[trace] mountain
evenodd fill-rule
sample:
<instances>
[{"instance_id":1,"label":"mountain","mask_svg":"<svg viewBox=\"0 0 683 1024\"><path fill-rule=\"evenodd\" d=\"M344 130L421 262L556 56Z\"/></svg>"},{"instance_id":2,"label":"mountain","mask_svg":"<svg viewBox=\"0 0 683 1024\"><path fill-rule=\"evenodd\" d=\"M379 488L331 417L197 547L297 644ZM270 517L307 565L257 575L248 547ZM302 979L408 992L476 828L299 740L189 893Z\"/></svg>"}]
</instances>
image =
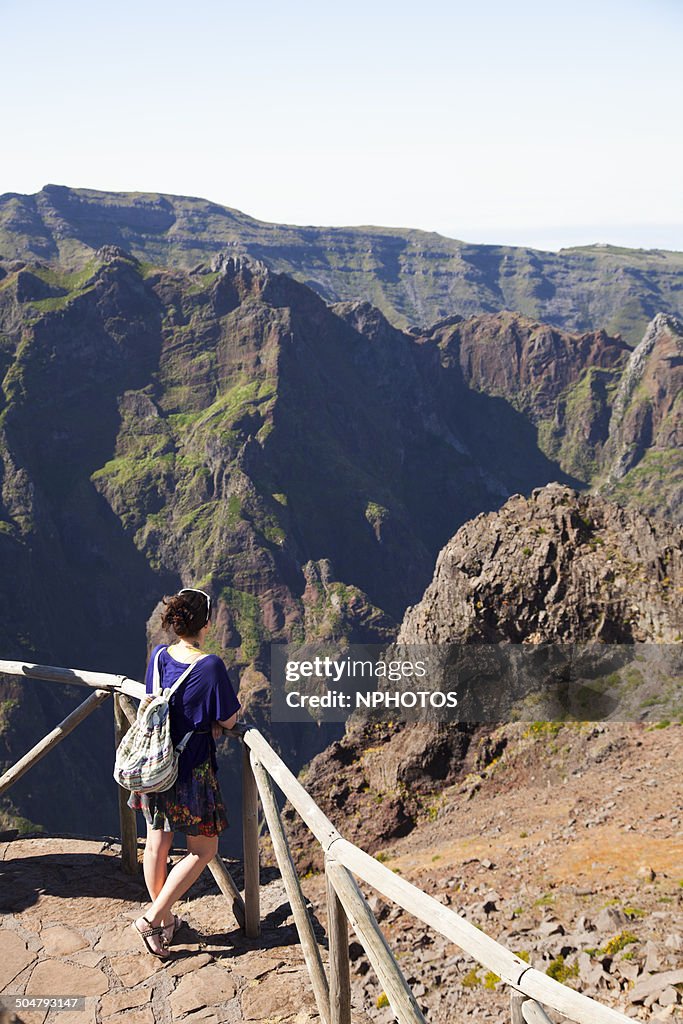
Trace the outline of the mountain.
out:
<instances>
[{"instance_id":1,"label":"mountain","mask_svg":"<svg viewBox=\"0 0 683 1024\"><path fill-rule=\"evenodd\" d=\"M683 584L683 527L613 503L597 495L581 493L556 484L534 489L529 497L514 495L495 513L483 513L466 523L439 553L433 579L419 603L407 609L397 639L398 644L562 642L618 644L645 643L673 644L683 640L683 606L679 598Z\"/></svg>"},{"instance_id":2,"label":"mountain","mask_svg":"<svg viewBox=\"0 0 683 1024\"><path fill-rule=\"evenodd\" d=\"M621 333L630 344L637 344L650 320L659 312L683 315L680 287L683 254L661 250L634 250L599 244L547 252L521 247L471 244L434 233L405 228L296 226L268 223L204 199L152 193L113 193L49 184L33 195L9 193L0 196L0 256L10 259L41 260L74 271L83 267L100 247L113 244L154 265L190 269L221 251L254 257L312 287L329 302L362 299L379 308L397 327L425 326L452 314L468 315L513 310L570 331L606 330L611 334Z\"/></svg>"},{"instance_id":3,"label":"mountain","mask_svg":"<svg viewBox=\"0 0 683 1024\"><path fill-rule=\"evenodd\" d=\"M396 640L387 657L425 645L471 645L473 657L487 657L481 644L596 644L608 660L633 643L679 647L683 638L683 527L601 498L554 483L533 490L530 496L512 495L498 511L480 514L460 528L439 553L433 578L420 601L407 609ZM315 757L302 776L302 782L337 824L374 851L413 830L425 804L446 787L465 781L468 773L486 765L500 755L518 725L508 733L465 720L452 723L381 721L357 711L347 722L345 736ZM643 687L625 718L635 721L649 709L667 703L656 679L644 678L635 664L629 666L628 687ZM302 865L317 866L314 854L306 846L294 821L290 819ZM618 722L600 727L614 736L627 727ZM538 729L539 744L547 743L547 730Z\"/></svg>"},{"instance_id":4,"label":"mountain","mask_svg":"<svg viewBox=\"0 0 683 1024\"><path fill-rule=\"evenodd\" d=\"M638 506L647 511L658 507L663 514L677 519L683 506L683 377L683 327L678 320L659 314L651 323L642 340L629 357L614 394L609 436L605 446L600 488L602 493Z\"/></svg>"},{"instance_id":5,"label":"mountain","mask_svg":"<svg viewBox=\"0 0 683 1024\"><path fill-rule=\"evenodd\" d=\"M553 480L577 487L591 485L593 463L579 461L572 438L582 425L595 439L596 466L609 449L611 401L633 356L623 342L600 331L574 335L510 313L448 319L422 332L403 332L363 300L328 304L309 287L252 259L223 257L189 270L153 267L115 246L104 246L79 270L67 271L44 262L0 261L0 542L3 657L124 673L140 679L149 643L159 640L159 598L183 585L210 586L218 607L212 648L242 670L241 698L257 723L267 717L270 642L328 639L383 643L394 638L406 607L420 601L439 551L460 525L508 498ZM17 813L51 827L87 816L100 832L116 828L107 763L80 788L72 751L89 761L111 745L111 710L106 707L11 791ZM0 683L3 721L1 759L11 764L83 691L10 680ZM312 726L307 735L284 726L274 731L284 753L297 767L340 734ZM588 377L606 377L600 416L578 401L563 420L557 409ZM661 345L648 343L638 362L645 380L660 380ZM650 452L649 434L626 475L637 472ZM669 476L652 502L667 501ZM543 424L559 420L551 443ZM29 689L40 713L28 714ZM675 421L676 406L662 420Z\"/></svg>"},{"instance_id":6,"label":"mountain","mask_svg":"<svg viewBox=\"0 0 683 1024\"><path fill-rule=\"evenodd\" d=\"M638 507L644 512L680 521L683 504L683 324L677 319L660 313L652 320L639 344L632 350L619 338L612 338L603 331L571 334L516 314L502 313L466 318L452 317L422 333L438 344L442 365L460 373L468 389L503 398L534 427L540 449L566 472L607 496Z\"/></svg>"},{"instance_id":7,"label":"mountain","mask_svg":"<svg viewBox=\"0 0 683 1024\"><path fill-rule=\"evenodd\" d=\"M439 406L439 354L376 318L374 341L352 327L353 309L333 310L311 289L258 263L227 259L214 271L153 270L116 247L104 247L84 269L66 274L45 264L3 263L0 269L1 472L0 549L4 614L0 633L3 657L141 675L148 643L158 639L159 598L185 584L212 587L217 607L213 648L242 669L241 697L248 712L260 722L266 709L269 641L335 636L380 642L392 637L405 605L417 599L428 579L436 552L455 525L500 502L500 496L557 474L517 414L502 412L510 438L524 438L528 458L517 469L502 444L487 469L477 445L494 446L494 419L482 436L460 412ZM93 772L89 761L111 745L111 710L107 706L13 788L14 811L54 829L87 815L93 828L107 832L116 827L108 764ZM12 764L83 691L11 679L3 683L2 761ZM330 738L312 725L309 736L281 729L277 740L292 759L310 756ZM75 782L84 763L90 765L83 785ZM28 714L31 699L42 712Z\"/></svg>"}]
</instances>

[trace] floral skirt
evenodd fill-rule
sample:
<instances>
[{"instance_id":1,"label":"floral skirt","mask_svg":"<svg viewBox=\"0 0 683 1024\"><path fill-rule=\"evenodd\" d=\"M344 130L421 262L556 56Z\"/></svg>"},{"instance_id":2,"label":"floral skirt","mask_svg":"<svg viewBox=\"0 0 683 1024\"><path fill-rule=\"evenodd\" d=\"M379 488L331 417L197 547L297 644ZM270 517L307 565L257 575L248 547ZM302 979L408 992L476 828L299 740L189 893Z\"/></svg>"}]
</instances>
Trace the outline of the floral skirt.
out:
<instances>
[{"instance_id":1,"label":"floral skirt","mask_svg":"<svg viewBox=\"0 0 683 1024\"><path fill-rule=\"evenodd\" d=\"M126 803L134 810L141 810L149 826L153 829L176 831L191 835L215 836L228 827L228 821L219 784L209 759L193 769L191 779L184 782L177 781L168 791L157 793L143 793L132 791Z\"/></svg>"}]
</instances>

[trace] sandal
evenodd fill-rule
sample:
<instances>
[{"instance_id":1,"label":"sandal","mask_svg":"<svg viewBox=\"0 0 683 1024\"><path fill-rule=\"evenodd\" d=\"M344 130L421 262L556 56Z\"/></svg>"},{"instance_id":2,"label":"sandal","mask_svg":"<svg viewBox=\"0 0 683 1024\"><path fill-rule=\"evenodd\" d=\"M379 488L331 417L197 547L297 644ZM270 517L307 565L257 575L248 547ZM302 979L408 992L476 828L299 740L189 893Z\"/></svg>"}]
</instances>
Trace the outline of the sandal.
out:
<instances>
[{"instance_id":1,"label":"sandal","mask_svg":"<svg viewBox=\"0 0 683 1024\"><path fill-rule=\"evenodd\" d=\"M174 914L174 920L172 924L167 925L163 928L165 935L165 943L168 944L173 940L178 930L183 926L187 924L187 921ZM170 934L167 934L171 928Z\"/></svg>"},{"instance_id":2,"label":"sandal","mask_svg":"<svg viewBox=\"0 0 683 1024\"><path fill-rule=\"evenodd\" d=\"M146 929L140 930L137 926L135 921L132 922L131 926L144 943L147 950L160 959L167 959L171 956L167 949L167 944L165 934L165 929L161 926L153 926L143 914L142 919L150 926ZM165 952L155 950L148 940L147 936L159 935L162 948Z\"/></svg>"}]
</instances>

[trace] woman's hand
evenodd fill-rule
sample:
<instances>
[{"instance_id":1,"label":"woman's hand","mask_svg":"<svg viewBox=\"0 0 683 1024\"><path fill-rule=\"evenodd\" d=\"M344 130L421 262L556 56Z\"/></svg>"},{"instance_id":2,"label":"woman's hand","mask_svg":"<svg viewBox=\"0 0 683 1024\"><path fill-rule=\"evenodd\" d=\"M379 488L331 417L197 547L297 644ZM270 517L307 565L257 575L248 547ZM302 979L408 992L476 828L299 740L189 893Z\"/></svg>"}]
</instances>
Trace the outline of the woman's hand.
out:
<instances>
[{"instance_id":1,"label":"woman's hand","mask_svg":"<svg viewBox=\"0 0 683 1024\"><path fill-rule=\"evenodd\" d=\"M154 699L154 695L150 694L145 694L140 701L137 713L139 717Z\"/></svg>"},{"instance_id":2,"label":"woman's hand","mask_svg":"<svg viewBox=\"0 0 683 1024\"><path fill-rule=\"evenodd\" d=\"M214 740L218 740L223 734L223 728L217 721L213 721L211 726L211 730L212 734Z\"/></svg>"}]
</instances>

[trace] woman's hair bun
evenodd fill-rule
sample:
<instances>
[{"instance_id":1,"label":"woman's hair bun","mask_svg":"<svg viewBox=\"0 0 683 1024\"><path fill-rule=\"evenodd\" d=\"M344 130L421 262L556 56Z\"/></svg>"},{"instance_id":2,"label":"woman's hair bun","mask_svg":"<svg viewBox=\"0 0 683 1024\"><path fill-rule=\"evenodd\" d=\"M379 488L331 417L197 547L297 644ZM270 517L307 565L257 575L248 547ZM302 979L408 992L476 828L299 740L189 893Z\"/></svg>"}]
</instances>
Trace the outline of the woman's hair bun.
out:
<instances>
[{"instance_id":1,"label":"woman's hair bun","mask_svg":"<svg viewBox=\"0 0 683 1024\"><path fill-rule=\"evenodd\" d=\"M164 629L171 629L179 636L196 636L207 621L207 613L206 600L196 592L188 594L176 594L168 598L164 597L162 601L165 607L161 621Z\"/></svg>"}]
</instances>

